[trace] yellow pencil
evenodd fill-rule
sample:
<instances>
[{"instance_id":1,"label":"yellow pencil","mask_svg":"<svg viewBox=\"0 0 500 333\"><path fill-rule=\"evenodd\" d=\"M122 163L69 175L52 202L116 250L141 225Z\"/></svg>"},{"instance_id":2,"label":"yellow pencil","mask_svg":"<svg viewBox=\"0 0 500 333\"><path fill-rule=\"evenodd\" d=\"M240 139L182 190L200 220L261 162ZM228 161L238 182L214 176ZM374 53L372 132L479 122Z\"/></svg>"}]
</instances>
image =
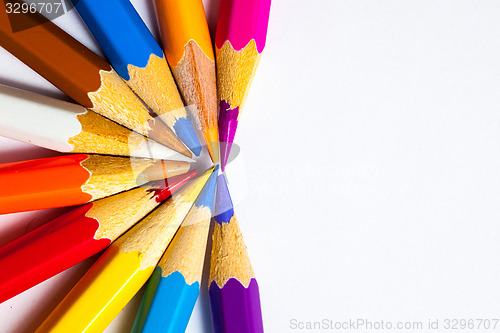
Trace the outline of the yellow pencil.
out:
<instances>
[{"instance_id":1,"label":"yellow pencil","mask_svg":"<svg viewBox=\"0 0 500 333\"><path fill-rule=\"evenodd\" d=\"M159 207L111 245L42 324L38 329L36 333L49 332L55 333L80 332L102 332L145 283L153 272L168 245L199 194L215 168L211 168L180 191Z\"/></svg>"}]
</instances>

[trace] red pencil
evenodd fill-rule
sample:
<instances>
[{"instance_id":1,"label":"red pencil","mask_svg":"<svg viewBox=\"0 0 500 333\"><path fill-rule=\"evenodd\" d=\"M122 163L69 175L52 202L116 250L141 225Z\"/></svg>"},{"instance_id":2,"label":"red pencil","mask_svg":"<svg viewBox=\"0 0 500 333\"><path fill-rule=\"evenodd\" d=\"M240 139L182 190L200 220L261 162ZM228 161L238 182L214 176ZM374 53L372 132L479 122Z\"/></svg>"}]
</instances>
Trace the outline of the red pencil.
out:
<instances>
[{"instance_id":1,"label":"red pencil","mask_svg":"<svg viewBox=\"0 0 500 333\"><path fill-rule=\"evenodd\" d=\"M59 217L12 242L0 247L0 303L34 286L91 256L103 250L112 242L174 193L196 175L196 171L168 179L166 187L163 181L152 183L147 186L131 190L81 206Z\"/></svg>"}]
</instances>

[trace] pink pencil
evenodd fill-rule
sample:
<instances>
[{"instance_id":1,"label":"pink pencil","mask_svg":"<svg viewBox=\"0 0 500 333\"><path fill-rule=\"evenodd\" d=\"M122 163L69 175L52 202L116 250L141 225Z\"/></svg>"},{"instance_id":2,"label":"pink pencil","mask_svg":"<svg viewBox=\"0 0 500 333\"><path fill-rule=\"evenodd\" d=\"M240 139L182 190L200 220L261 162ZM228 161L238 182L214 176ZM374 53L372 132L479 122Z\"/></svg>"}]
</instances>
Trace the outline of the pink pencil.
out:
<instances>
[{"instance_id":1,"label":"pink pencil","mask_svg":"<svg viewBox=\"0 0 500 333\"><path fill-rule=\"evenodd\" d=\"M219 94L220 111L219 118L219 135L221 154L221 170L225 169L236 131L240 113L245 101L259 62L261 54L265 46L271 0L221 0L215 40L216 48L217 72L217 79Z\"/></svg>"}]
</instances>

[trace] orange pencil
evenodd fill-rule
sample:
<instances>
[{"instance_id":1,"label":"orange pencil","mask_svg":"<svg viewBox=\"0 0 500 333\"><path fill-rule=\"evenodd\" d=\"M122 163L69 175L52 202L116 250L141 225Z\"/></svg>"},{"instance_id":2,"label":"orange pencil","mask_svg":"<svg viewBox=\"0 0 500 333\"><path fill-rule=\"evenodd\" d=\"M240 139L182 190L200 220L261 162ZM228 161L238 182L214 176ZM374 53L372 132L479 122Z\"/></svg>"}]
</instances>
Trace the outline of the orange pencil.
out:
<instances>
[{"instance_id":1,"label":"orange pencil","mask_svg":"<svg viewBox=\"0 0 500 333\"><path fill-rule=\"evenodd\" d=\"M154 0L164 49L167 59L186 104L192 108L194 115L197 115L199 128L203 135L210 155L214 163L219 160L217 113L217 95L214 54L202 0Z\"/></svg>"},{"instance_id":2,"label":"orange pencil","mask_svg":"<svg viewBox=\"0 0 500 333\"><path fill-rule=\"evenodd\" d=\"M153 180L163 179L185 173L189 170L189 163L177 161L162 161L146 159L131 159L127 158L95 155L78 154L3 164L0 165L0 214L76 205L85 203L136 187Z\"/></svg>"}]
</instances>

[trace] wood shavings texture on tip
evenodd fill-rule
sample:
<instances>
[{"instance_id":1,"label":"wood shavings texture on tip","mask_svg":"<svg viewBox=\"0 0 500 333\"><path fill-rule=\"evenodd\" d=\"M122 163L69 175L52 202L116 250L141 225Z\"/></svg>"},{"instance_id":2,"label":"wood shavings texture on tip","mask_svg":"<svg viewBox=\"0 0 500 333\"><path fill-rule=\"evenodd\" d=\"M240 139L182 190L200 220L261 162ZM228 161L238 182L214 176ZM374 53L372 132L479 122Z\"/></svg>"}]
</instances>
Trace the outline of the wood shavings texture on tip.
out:
<instances>
[{"instance_id":1,"label":"wood shavings texture on tip","mask_svg":"<svg viewBox=\"0 0 500 333\"><path fill-rule=\"evenodd\" d=\"M166 123L169 128L173 129L177 118L186 118L186 113L185 108L165 57L159 58L156 54L151 54L146 67L141 68L132 65L128 65L128 70L130 78L127 82L132 89L136 92L153 111L156 114Z\"/></svg>"},{"instance_id":2,"label":"wood shavings texture on tip","mask_svg":"<svg viewBox=\"0 0 500 333\"><path fill-rule=\"evenodd\" d=\"M147 139L137 133L131 131L126 128L108 120L96 113L88 110L87 112L76 116L82 128L81 132L75 136L71 137L67 142L73 146L73 152L77 152L84 153L90 151L100 154L110 154L111 151L113 155L127 156L131 155L131 153L140 149L140 145Z\"/></svg>"},{"instance_id":3,"label":"wood shavings texture on tip","mask_svg":"<svg viewBox=\"0 0 500 333\"><path fill-rule=\"evenodd\" d=\"M83 192L91 194L93 200L105 197L137 186L136 179L138 175L151 165L155 164L155 160L141 159L131 159L120 157L114 157L94 155L89 155L88 158L80 163L84 168L88 170L91 176L81 188Z\"/></svg>"},{"instance_id":4,"label":"wood shavings texture on tip","mask_svg":"<svg viewBox=\"0 0 500 333\"><path fill-rule=\"evenodd\" d=\"M200 281L202 273L209 228L210 224L211 210L207 207L198 207L194 206L191 210L177 233L173 241L169 246L165 254L160 261L158 266L162 269L162 277L166 277L177 271L183 275L186 283L190 285L195 282Z\"/></svg>"},{"instance_id":5,"label":"wood shavings texture on tip","mask_svg":"<svg viewBox=\"0 0 500 333\"><path fill-rule=\"evenodd\" d=\"M156 266L168 245L177 231L179 226L191 207L192 203L182 201L171 198L148 216L120 239L121 245L121 252L131 252L138 251L142 256L140 269L143 270L149 267Z\"/></svg>"},{"instance_id":6,"label":"wood shavings texture on tip","mask_svg":"<svg viewBox=\"0 0 500 333\"><path fill-rule=\"evenodd\" d=\"M99 222L99 227L96 231L94 238L98 240L102 238L106 238L112 241L116 240L119 236L128 230L132 225L150 212L150 211L159 204L154 200L155 194L148 188L137 188L123 193L99 200L93 203L92 207L85 215L90 218L93 218Z\"/></svg>"},{"instance_id":7,"label":"wood shavings texture on tip","mask_svg":"<svg viewBox=\"0 0 500 333\"><path fill-rule=\"evenodd\" d=\"M231 109L238 107L242 108L246 100L247 95L252 82L261 57L257 50L255 40L252 39L242 50L238 51L234 50L230 42L226 40L221 49L216 49L217 67L217 82L219 97L220 100L224 100L229 103Z\"/></svg>"},{"instance_id":8,"label":"wood shavings texture on tip","mask_svg":"<svg viewBox=\"0 0 500 333\"><path fill-rule=\"evenodd\" d=\"M217 91L216 84L215 63L205 54L194 40L190 40L185 46L185 51L183 56L177 66L172 68L175 77L185 101L188 106L194 106L199 116L194 118L197 119L198 128L203 131L207 130L217 123Z\"/></svg>"},{"instance_id":9,"label":"wood shavings texture on tip","mask_svg":"<svg viewBox=\"0 0 500 333\"><path fill-rule=\"evenodd\" d=\"M210 274L210 281L215 281L221 289L229 279L234 278L238 280L243 286L248 287L251 279L255 277L254 272L249 259L247 248L244 242L236 217L234 215L228 223L215 223L213 235L213 241L211 257Z\"/></svg>"},{"instance_id":10,"label":"wood shavings texture on tip","mask_svg":"<svg viewBox=\"0 0 500 333\"><path fill-rule=\"evenodd\" d=\"M91 110L131 129L146 136L151 129L148 123L152 118L145 106L127 85L118 75L114 70L108 71L100 70L101 82L102 83L99 89L95 92L91 92L88 94L93 106Z\"/></svg>"}]
</instances>

